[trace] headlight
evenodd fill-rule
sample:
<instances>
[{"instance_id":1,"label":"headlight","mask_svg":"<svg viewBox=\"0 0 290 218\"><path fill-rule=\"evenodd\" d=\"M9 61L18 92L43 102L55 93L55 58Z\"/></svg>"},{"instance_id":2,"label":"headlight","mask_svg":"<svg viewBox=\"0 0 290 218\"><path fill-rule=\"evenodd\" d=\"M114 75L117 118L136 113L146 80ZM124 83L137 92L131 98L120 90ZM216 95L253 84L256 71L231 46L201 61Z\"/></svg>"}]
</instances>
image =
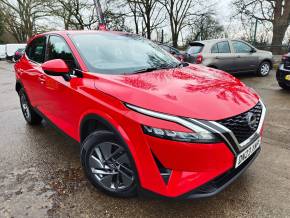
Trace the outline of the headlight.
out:
<instances>
[{"instance_id":1,"label":"headlight","mask_svg":"<svg viewBox=\"0 0 290 218\"><path fill-rule=\"evenodd\" d=\"M173 131L169 130L156 128L148 126L142 126L144 133L156 137L169 139L177 141L191 142L204 143L209 143L220 142L221 140L220 136L216 132L212 132L212 128L203 124L197 120L192 119L188 119L180 117L153 111L143 108L138 107L130 104L124 103L127 107L139 113L152 117L176 123L185 127L193 131L190 133Z\"/></svg>"},{"instance_id":2,"label":"headlight","mask_svg":"<svg viewBox=\"0 0 290 218\"><path fill-rule=\"evenodd\" d=\"M160 138L171 140L183 142L192 142L199 143L203 142L204 143L217 142L218 138L215 134L207 132L181 132L163 129L157 128L152 127L143 125L142 128L143 128L143 132L148 135Z\"/></svg>"}]
</instances>

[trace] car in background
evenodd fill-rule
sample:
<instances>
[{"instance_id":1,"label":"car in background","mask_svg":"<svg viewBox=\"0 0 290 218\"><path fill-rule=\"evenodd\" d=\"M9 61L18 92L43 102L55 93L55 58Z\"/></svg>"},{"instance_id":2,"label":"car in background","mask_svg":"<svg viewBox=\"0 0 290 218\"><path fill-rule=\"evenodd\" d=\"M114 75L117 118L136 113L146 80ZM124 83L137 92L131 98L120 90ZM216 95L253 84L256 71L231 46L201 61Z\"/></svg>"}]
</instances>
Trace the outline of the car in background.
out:
<instances>
[{"instance_id":1,"label":"car in background","mask_svg":"<svg viewBox=\"0 0 290 218\"><path fill-rule=\"evenodd\" d=\"M11 60L12 61L16 51L21 48L25 48L26 46L26 44L6 44L6 58L7 60Z\"/></svg>"},{"instance_id":2,"label":"car in background","mask_svg":"<svg viewBox=\"0 0 290 218\"><path fill-rule=\"evenodd\" d=\"M182 52L175 48L169 45L160 43L158 45L166 51L168 52L178 59L178 60L183 61L184 61L184 57Z\"/></svg>"},{"instance_id":3,"label":"car in background","mask_svg":"<svg viewBox=\"0 0 290 218\"><path fill-rule=\"evenodd\" d=\"M25 52L25 48L22 48L18 49L15 53L13 58L12 59L13 62L17 62L22 56Z\"/></svg>"},{"instance_id":4,"label":"car in background","mask_svg":"<svg viewBox=\"0 0 290 218\"><path fill-rule=\"evenodd\" d=\"M3 59L7 58L6 57L6 45L0 45L0 60Z\"/></svg>"},{"instance_id":5,"label":"car in background","mask_svg":"<svg viewBox=\"0 0 290 218\"><path fill-rule=\"evenodd\" d=\"M191 63L200 64L225 71L229 73L237 73L250 72L255 73L259 76L267 76L272 68L273 64L272 60L273 56L271 52L267 51L260 50L256 48L248 43L241 40L217 39L209 40L191 42L184 56L184 61Z\"/></svg>"},{"instance_id":6,"label":"car in background","mask_svg":"<svg viewBox=\"0 0 290 218\"><path fill-rule=\"evenodd\" d=\"M280 87L286 90L290 90L290 50L288 53L282 56L282 61L277 70L276 75L277 80Z\"/></svg>"}]
</instances>

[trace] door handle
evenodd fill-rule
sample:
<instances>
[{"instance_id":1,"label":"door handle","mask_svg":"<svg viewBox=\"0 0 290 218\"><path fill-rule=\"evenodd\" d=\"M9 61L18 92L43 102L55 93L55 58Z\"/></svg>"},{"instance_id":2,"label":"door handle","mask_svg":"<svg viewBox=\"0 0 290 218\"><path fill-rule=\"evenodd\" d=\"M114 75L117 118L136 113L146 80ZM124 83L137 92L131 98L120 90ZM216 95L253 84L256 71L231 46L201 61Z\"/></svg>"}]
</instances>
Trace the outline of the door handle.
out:
<instances>
[{"instance_id":1,"label":"door handle","mask_svg":"<svg viewBox=\"0 0 290 218\"><path fill-rule=\"evenodd\" d=\"M44 75L40 75L38 79L39 79L40 83L43 84L45 83L45 76Z\"/></svg>"},{"instance_id":2,"label":"door handle","mask_svg":"<svg viewBox=\"0 0 290 218\"><path fill-rule=\"evenodd\" d=\"M239 55L235 57L240 58L242 57Z\"/></svg>"},{"instance_id":3,"label":"door handle","mask_svg":"<svg viewBox=\"0 0 290 218\"><path fill-rule=\"evenodd\" d=\"M220 59L217 55L215 58L216 59Z\"/></svg>"}]
</instances>

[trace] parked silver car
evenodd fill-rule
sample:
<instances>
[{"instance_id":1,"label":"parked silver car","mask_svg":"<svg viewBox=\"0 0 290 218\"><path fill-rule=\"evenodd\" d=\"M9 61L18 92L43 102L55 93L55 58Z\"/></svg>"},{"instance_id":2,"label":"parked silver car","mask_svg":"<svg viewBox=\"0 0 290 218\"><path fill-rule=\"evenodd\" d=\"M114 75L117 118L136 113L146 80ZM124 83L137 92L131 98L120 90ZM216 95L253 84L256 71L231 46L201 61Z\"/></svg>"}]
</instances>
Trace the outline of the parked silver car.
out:
<instances>
[{"instance_id":1,"label":"parked silver car","mask_svg":"<svg viewBox=\"0 0 290 218\"><path fill-rule=\"evenodd\" d=\"M209 67L220 69L227 72L232 73L239 72L252 72L257 73L258 76L267 76L272 68L273 65L272 60L273 56L271 52L261 50L257 49L248 43L241 40L217 39L212 40L208 40L192 42L186 51L184 56L184 60L191 63L202 64Z\"/></svg>"}]
</instances>

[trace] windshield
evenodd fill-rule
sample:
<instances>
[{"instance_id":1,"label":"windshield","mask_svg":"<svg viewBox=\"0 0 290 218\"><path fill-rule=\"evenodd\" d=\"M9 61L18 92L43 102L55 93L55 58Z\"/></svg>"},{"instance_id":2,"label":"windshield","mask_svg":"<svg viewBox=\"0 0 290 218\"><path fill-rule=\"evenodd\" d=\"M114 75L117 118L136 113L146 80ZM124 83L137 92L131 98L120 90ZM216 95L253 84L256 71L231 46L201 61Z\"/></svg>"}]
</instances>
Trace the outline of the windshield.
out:
<instances>
[{"instance_id":1,"label":"windshield","mask_svg":"<svg viewBox=\"0 0 290 218\"><path fill-rule=\"evenodd\" d=\"M89 71L92 72L107 74L128 74L148 69L173 67L179 64L180 62L157 45L150 41L140 36L127 34L119 35L107 32L99 32L97 33L82 34L70 35L71 38L85 62Z\"/></svg>"}]
</instances>

